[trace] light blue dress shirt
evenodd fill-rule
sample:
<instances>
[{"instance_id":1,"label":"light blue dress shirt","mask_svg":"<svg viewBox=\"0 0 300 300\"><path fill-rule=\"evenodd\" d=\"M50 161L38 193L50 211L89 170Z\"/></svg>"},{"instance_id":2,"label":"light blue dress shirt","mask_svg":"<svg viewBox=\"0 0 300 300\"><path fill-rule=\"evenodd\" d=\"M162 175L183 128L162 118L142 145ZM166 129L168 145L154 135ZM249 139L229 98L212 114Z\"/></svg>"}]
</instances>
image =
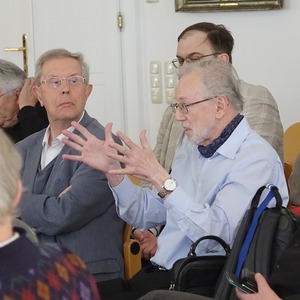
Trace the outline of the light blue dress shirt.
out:
<instances>
[{"instance_id":1,"label":"light blue dress shirt","mask_svg":"<svg viewBox=\"0 0 300 300\"><path fill-rule=\"evenodd\" d=\"M133 184L127 177L117 186L112 189L115 199L119 216L136 228L145 229L165 224L164 228L158 238L158 248L156 254L150 259L154 263L170 270L176 260L187 256L191 244L199 238L206 235L211 234L219 236L232 246L239 225L245 212L248 208L255 193L261 186L271 183L277 186L282 196L284 205L288 203L288 192L282 165L278 155L268 143L251 129L245 117L224 144L209 158L204 158L199 152L196 145L188 144L185 138L176 153L172 168L171 176L178 182L178 187L164 201L159 197L156 189L142 188ZM203 241L197 248L197 254L207 255L221 253L223 249L214 241Z\"/></svg>"}]
</instances>

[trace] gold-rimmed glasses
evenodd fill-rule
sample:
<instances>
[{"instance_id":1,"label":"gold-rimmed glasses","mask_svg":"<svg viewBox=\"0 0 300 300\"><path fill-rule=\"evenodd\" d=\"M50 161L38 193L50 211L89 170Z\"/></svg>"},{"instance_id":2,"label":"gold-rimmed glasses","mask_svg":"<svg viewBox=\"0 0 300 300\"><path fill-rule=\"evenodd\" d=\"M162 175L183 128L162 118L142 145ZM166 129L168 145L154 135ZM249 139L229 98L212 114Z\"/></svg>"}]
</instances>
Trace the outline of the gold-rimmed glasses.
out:
<instances>
[{"instance_id":1,"label":"gold-rimmed glasses","mask_svg":"<svg viewBox=\"0 0 300 300\"><path fill-rule=\"evenodd\" d=\"M56 76L54 77L50 77L46 79L41 81L40 85L43 83L50 87L54 89L57 89L61 87L63 80L66 80L68 85L72 87L73 86L77 86L85 82L85 78L79 75L74 75L66 78Z\"/></svg>"}]
</instances>

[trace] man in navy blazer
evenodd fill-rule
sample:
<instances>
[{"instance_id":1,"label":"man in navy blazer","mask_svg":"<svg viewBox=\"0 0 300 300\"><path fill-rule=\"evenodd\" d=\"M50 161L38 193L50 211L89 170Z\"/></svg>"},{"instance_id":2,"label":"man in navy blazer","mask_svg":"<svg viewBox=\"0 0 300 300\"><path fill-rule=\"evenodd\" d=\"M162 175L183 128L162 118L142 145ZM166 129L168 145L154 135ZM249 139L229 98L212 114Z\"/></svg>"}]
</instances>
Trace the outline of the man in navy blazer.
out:
<instances>
[{"instance_id":1,"label":"man in navy blazer","mask_svg":"<svg viewBox=\"0 0 300 300\"><path fill-rule=\"evenodd\" d=\"M62 154L72 154L79 153L61 142L63 129L76 132L71 125L72 120L78 121L100 139L104 139L104 127L96 120L90 117L84 109L87 100L92 90L92 85L89 84L89 69L81 53L71 53L64 49L54 49L43 54L36 63L36 84L33 88L33 92L40 102L46 109L49 121L49 127L32 135L15 145L25 162L21 174L25 190L19 205L19 212L20 218L33 228L37 233L40 242L55 242L77 254L86 264L97 282L123 277L123 221L117 216L114 199L104 174L80 162L63 160ZM121 143L118 138L114 136L116 142Z\"/></svg>"}]
</instances>

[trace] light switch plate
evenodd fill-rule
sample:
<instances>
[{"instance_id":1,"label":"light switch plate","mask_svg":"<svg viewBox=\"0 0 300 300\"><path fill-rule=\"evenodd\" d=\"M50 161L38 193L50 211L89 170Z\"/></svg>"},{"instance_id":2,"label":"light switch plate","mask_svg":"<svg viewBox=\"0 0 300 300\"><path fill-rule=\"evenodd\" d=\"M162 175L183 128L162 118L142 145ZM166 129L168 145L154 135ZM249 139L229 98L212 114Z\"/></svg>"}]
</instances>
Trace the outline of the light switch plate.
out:
<instances>
[{"instance_id":1,"label":"light switch plate","mask_svg":"<svg viewBox=\"0 0 300 300\"><path fill-rule=\"evenodd\" d=\"M151 61L150 64L150 82L151 98L151 102L157 104L161 103L163 102L162 85L161 62L159 61Z\"/></svg>"}]
</instances>

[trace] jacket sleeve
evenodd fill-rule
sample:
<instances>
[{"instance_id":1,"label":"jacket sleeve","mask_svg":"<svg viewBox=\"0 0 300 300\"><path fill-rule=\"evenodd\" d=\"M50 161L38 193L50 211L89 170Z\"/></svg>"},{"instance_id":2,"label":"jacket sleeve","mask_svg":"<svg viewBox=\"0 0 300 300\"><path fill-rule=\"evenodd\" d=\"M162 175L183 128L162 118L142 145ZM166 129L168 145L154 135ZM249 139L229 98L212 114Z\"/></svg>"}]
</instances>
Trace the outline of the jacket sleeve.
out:
<instances>
[{"instance_id":1,"label":"jacket sleeve","mask_svg":"<svg viewBox=\"0 0 300 300\"><path fill-rule=\"evenodd\" d=\"M246 84L247 83L241 83L240 90L244 100L244 106L243 113L247 119L251 128L271 144L274 149L275 149L281 160L283 163L283 126L281 121L279 112L277 104L274 98L267 88L262 86Z\"/></svg>"},{"instance_id":2,"label":"jacket sleeve","mask_svg":"<svg viewBox=\"0 0 300 300\"><path fill-rule=\"evenodd\" d=\"M57 171L51 177L43 193L37 193L29 189L25 189L19 205L21 219L39 232L49 235L56 235L78 230L85 225L106 212L110 206L114 205L114 200L106 178L103 173L88 167L84 163L79 164L74 173L69 162L63 161L62 165L66 163L66 166L59 166ZM69 186L72 187L65 193L59 194ZM73 173L68 175L67 172Z\"/></svg>"},{"instance_id":3,"label":"jacket sleeve","mask_svg":"<svg viewBox=\"0 0 300 300\"><path fill-rule=\"evenodd\" d=\"M20 124L22 135L23 133L23 138L25 138L30 135L43 129L48 126L49 122L48 121L47 114L43 106L42 108L38 102L36 106L37 107L27 106L23 107L19 112L17 116Z\"/></svg>"}]
</instances>

